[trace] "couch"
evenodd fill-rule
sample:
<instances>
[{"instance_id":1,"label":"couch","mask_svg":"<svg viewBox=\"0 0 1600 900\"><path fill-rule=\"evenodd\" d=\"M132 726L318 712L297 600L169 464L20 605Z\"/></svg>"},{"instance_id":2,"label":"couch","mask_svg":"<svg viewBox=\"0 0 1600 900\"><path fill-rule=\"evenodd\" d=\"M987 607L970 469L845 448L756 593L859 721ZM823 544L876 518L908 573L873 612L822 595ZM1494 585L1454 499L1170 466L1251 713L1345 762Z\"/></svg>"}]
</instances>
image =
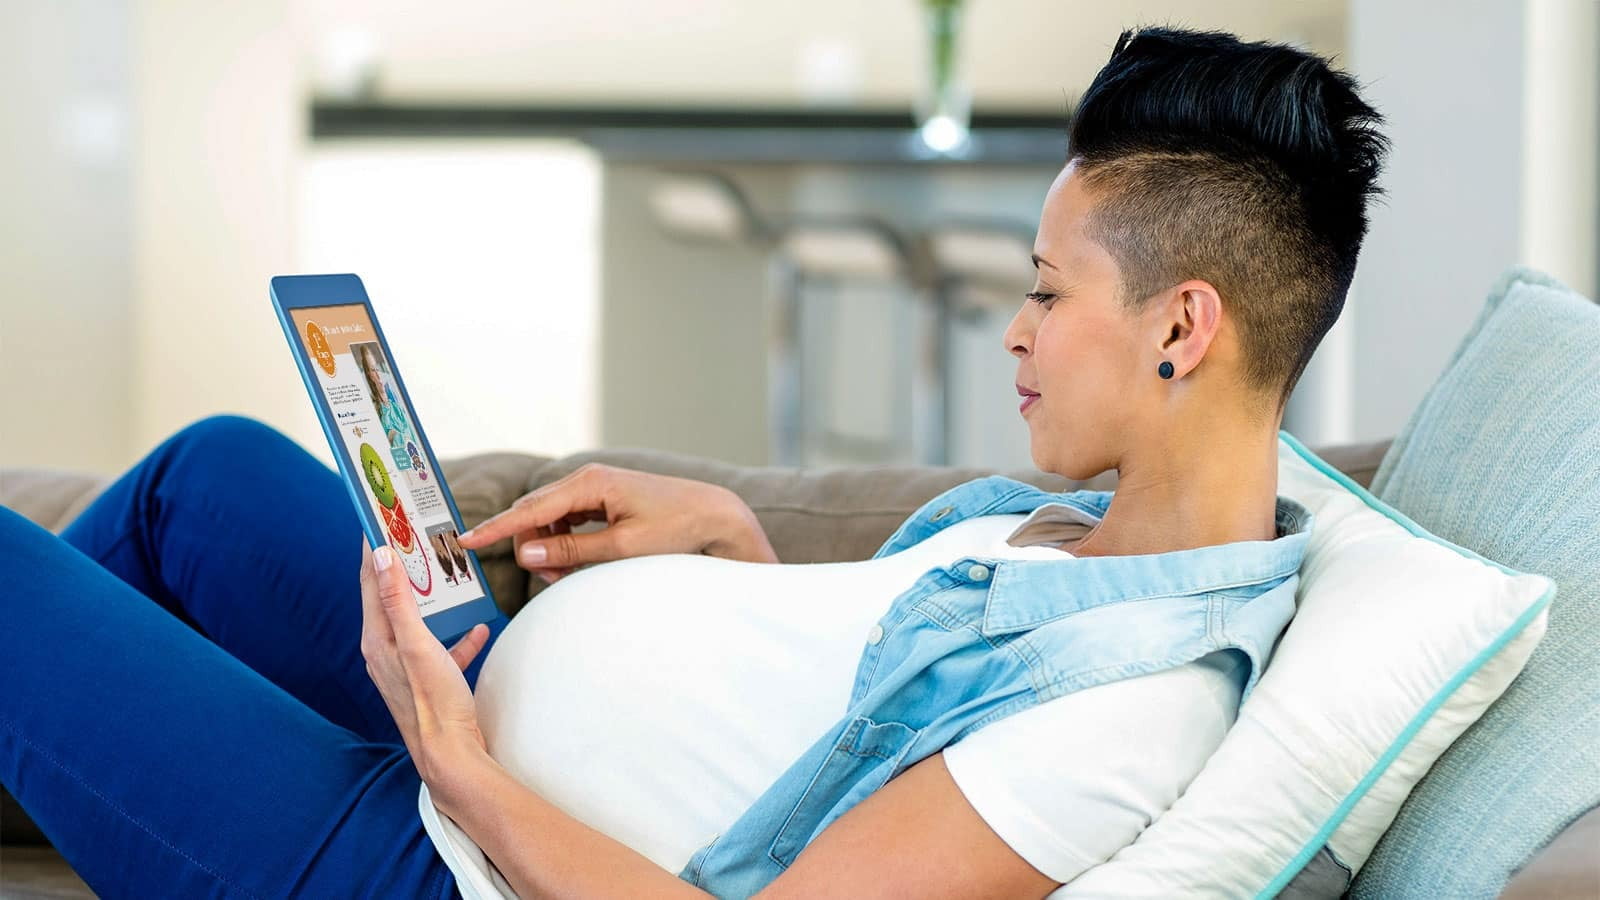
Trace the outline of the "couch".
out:
<instances>
[{"instance_id":1,"label":"couch","mask_svg":"<svg viewBox=\"0 0 1600 900\"><path fill-rule=\"evenodd\" d=\"M656 451L619 449L552 458L516 453L485 454L443 462L464 521L470 526L509 505L517 496L594 461L688 477L725 485L739 494L756 512L780 558L788 563L867 559L902 520L929 498L957 483L994 472L968 468L885 465L812 470L742 466ZM0 898L93 896L8 794L0 794ZM1600 809L1576 821L1516 875L1502 896L1512 898L1600 898ZM0 469L0 503L58 532L106 485L106 479L73 472ZM544 584L513 565L508 541L479 553L493 595L507 615L515 615ZM1368 485L1391 441L1313 448L1319 455L1363 485ZM1029 470L1002 473L1051 490L1114 489L1115 471L1081 482Z\"/></svg>"}]
</instances>

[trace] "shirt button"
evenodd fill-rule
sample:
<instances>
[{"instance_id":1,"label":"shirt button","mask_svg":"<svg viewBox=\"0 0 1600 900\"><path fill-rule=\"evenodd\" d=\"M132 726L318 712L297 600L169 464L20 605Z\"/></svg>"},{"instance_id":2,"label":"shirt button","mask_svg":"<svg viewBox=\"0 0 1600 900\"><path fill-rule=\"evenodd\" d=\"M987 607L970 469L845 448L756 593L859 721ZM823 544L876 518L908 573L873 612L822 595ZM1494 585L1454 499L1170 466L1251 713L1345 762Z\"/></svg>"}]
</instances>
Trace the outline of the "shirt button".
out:
<instances>
[{"instance_id":1,"label":"shirt button","mask_svg":"<svg viewBox=\"0 0 1600 900\"><path fill-rule=\"evenodd\" d=\"M947 506L937 511L931 516L930 521L938 521L953 511L954 507L952 506Z\"/></svg>"},{"instance_id":2,"label":"shirt button","mask_svg":"<svg viewBox=\"0 0 1600 900\"><path fill-rule=\"evenodd\" d=\"M976 564L970 567L967 574L973 581L985 581L990 575L990 571L988 567L980 564Z\"/></svg>"},{"instance_id":3,"label":"shirt button","mask_svg":"<svg viewBox=\"0 0 1600 900\"><path fill-rule=\"evenodd\" d=\"M875 645L881 641L884 633L881 625L875 624L870 630L867 636L867 643Z\"/></svg>"}]
</instances>

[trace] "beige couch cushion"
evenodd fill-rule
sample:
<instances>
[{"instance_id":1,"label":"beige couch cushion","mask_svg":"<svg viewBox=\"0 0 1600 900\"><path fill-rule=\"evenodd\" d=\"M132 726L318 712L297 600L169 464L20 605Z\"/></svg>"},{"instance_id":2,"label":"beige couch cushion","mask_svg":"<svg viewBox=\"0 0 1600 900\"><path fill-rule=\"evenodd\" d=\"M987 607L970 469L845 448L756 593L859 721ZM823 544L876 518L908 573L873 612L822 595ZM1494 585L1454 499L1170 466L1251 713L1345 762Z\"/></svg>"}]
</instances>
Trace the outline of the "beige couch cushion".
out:
<instances>
[{"instance_id":1,"label":"beige couch cushion","mask_svg":"<svg viewBox=\"0 0 1600 900\"><path fill-rule=\"evenodd\" d=\"M867 558L886 540L896 526L931 497L962 482L997 473L991 469L893 465L807 469L741 466L698 457L641 449L616 449L587 452L557 459L521 453L492 453L442 461L446 476L464 521L469 527L508 507L518 496L566 475L589 461L691 478L725 486L739 494L756 514L780 559L786 562L824 562ZM107 478L60 470L0 469L0 503L54 531L60 531L111 481ZM545 584L514 565L507 540L479 552L491 592L508 615L513 615ZM1388 445L1388 440L1316 449L1319 455L1363 485L1368 484ZM1053 491L1115 488L1116 472L1108 472L1086 481L1074 481L1033 470L1013 470L1000 473Z\"/></svg>"},{"instance_id":2,"label":"beige couch cushion","mask_svg":"<svg viewBox=\"0 0 1600 900\"><path fill-rule=\"evenodd\" d=\"M0 468L0 505L10 508L34 522L54 532L60 532L111 482L110 478L67 470Z\"/></svg>"}]
</instances>

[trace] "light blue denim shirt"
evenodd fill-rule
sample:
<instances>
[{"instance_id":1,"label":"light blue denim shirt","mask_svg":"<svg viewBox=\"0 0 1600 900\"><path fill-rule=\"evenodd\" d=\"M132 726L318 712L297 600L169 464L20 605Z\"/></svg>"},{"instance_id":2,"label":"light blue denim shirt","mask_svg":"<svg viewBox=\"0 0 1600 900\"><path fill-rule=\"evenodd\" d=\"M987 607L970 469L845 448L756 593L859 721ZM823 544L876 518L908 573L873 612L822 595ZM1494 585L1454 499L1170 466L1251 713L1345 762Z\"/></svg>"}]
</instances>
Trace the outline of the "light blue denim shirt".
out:
<instances>
[{"instance_id":1,"label":"light blue denim shirt","mask_svg":"<svg viewBox=\"0 0 1600 900\"><path fill-rule=\"evenodd\" d=\"M1223 648L1242 652L1250 660L1243 697L1252 691L1280 635L1294 614L1298 572L1314 517L1303 505L1280 495L1276 505L1276 537L1157 554L1028 560L967 556L926 572L890 604L862 653L848 706L840 720L784 772L730 828L695 853L678 876L720 898L749 897L780 875L823 828L911 765L991 722L1078 689L1181 665ZM1100 519L1111 504L1112 491L1047 492L1011 478L993 476L961 484L930 500L901 525L872 558L895 554L962 520L977 516L1029 512L1046 503L1065 503Z\"/></svg>"}]
</instances>

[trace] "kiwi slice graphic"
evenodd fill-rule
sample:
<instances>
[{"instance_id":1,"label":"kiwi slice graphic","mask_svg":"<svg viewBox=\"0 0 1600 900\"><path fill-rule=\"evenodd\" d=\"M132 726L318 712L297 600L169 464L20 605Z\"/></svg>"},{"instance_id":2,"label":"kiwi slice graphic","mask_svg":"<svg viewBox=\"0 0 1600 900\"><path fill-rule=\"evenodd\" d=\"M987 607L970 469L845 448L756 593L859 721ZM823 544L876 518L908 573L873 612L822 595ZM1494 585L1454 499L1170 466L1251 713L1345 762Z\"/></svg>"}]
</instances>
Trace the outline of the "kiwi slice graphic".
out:
<instances>
[{"instance_id":1,"label":"kiwi slice graphic","mask_svg":"<svg viewBox=\"0 0 1600 900\"><path fill-rule=\"evenodd\" d=\"M390 478L379 454L370 444L362 443L359 454L364 474L376 498L385 508L393 509L396 501L395 494Z\"/></svg>"}]
</instances>

